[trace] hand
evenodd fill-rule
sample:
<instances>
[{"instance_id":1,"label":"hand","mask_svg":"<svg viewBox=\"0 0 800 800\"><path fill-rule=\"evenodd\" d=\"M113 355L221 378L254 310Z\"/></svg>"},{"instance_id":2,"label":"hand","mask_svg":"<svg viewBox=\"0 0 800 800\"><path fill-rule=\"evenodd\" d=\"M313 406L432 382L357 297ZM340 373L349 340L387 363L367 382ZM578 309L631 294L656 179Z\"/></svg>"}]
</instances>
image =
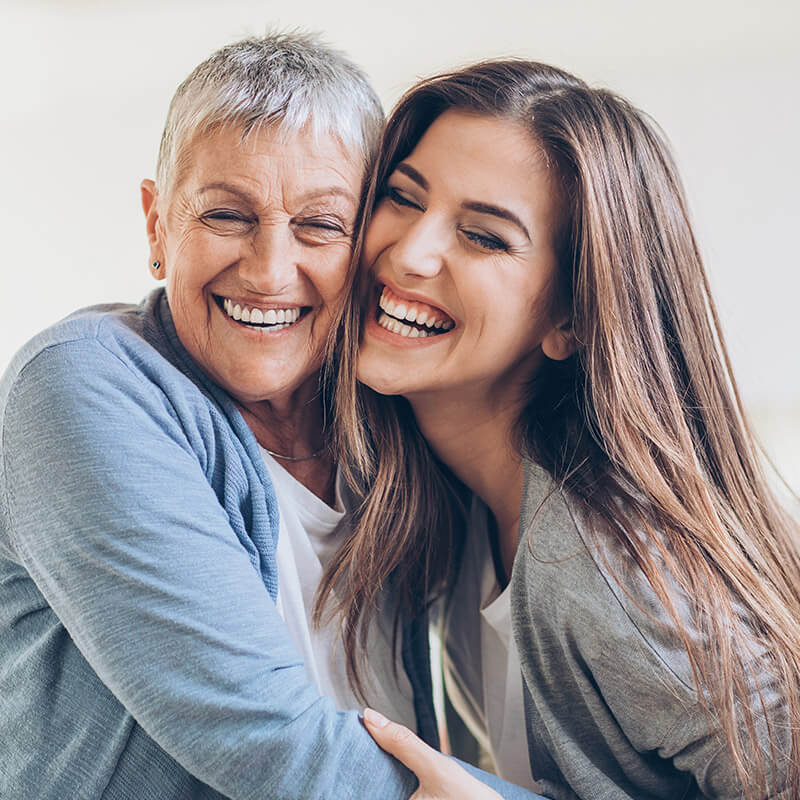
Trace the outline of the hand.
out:
<instances>
[{"instance_id":1,"label":"hand","mask_svg":"<svg viewBox=\"0 0 800 800\"><path fill-rule=\"evenodd\" d=\"M391 721L368 707L364 712L364 725L379 746L400 761L419 778L419 786L410 800L503 800L500 795L473 777L455 762L427 745L407 728Z\"/></svg>"}]
</instances>

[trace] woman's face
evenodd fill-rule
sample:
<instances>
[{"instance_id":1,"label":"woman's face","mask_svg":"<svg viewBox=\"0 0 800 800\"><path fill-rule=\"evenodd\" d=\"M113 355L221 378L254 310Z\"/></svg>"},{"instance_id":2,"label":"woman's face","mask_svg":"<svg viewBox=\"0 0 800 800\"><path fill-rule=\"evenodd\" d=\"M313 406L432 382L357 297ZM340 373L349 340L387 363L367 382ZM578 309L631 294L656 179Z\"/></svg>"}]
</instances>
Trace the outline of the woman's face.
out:
<instances>
[{"instance_id":1,"label":"woman's face","mask_svg":"<svg viewBox=\"0 0 800 800\"><path fill-rule=\"evenodd\" d=\"M284 137L269 128L253 134L243 142L239 128L217 129L189 146L170 196L156 195L150 182L143 184L143 201L148 221L152 257L164 263L167 293L179 338L193 358L211 378L244 404L287 397L316 377L335 307L344 287L363 171L360 160L345 152L333 138L317 142L305 134Z\"/></svg>"},{"instance_id":2,"label":"woman's face","mask_svg":"<svg viewBox=\"0 0 800 800\"><path fill-rule=\"evenodd\" d=\"M366 314L358 367L359 379L381 393L417 396L455 391L473 401L514 402L521 397L522 386L541 363L543 343L561 335L550 312L556 265L554 239L558 224L556 195L544 156L527 131L514 122L449 110L436 119L412 152L389 177L366 234L363 264L370 273L372 289Z\"/></svg>"}]
</instances>

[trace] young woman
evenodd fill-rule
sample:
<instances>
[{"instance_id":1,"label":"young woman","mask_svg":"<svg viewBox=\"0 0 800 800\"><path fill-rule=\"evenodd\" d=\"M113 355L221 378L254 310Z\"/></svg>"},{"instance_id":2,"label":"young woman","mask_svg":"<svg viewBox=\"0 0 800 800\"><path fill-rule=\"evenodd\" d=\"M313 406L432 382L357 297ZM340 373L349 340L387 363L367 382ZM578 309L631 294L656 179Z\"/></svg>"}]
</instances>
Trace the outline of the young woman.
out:
<instances>
[{"instance_id":1,"label":"young woman","mask_svg":"<svg viewBox=\"0 0 800 800\"><path fill-rule=\"evenodd\" d=\"M797 528L769 490L739 397L676 170L660 134L643 114L619 97L541 63L488 62L423 82L409 92L391 115L369 197L373 211L364 239L361 311L354 305L346 319L339 412L348 423L352 481L363 498L353 539L331 566L321 596L346 573L346 591L337 595L353 674L375 594L390 574L407 613L419 613L442 594L446 681L455 706L491 754L500 774L557 798L799 797L800 732L800 563ZM390 748L397 728L368 724L375 737ZM353 393L356 374L371 390Z\"/></svg>"}]
</instances>

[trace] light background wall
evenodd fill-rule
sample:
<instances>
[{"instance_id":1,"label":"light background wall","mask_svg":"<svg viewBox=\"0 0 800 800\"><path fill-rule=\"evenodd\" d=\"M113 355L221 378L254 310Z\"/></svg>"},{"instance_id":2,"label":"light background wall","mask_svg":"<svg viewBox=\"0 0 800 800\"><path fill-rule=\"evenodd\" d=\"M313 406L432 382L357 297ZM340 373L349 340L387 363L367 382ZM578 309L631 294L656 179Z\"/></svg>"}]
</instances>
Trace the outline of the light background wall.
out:
<instances>
[{"instance_id":1,"label":"light background wall","mask_svg":"<svg viewBox=\"0 0 800 800\"><path fill-rule=\"evenodd\" d=\"M0 369L29 335L81 305L110 300L138 301L151 287L138 188L140 178L152 176L161 128L171 93L194 65L220 45L271 26L314 28L368 70L387 108L415 78L482 57L513 54L551 62L629 97L661 123L675 148L745 402L769 451L796 490L800 487L800 361L798 357L800 261L795 241L800 215L800 47L800 1L672 0L665 2L562 0L403 0L363 3L352 0L272 0L103 2L4 0L0 4L0 173L1 295Z\"/></svg>"}]
</instances>

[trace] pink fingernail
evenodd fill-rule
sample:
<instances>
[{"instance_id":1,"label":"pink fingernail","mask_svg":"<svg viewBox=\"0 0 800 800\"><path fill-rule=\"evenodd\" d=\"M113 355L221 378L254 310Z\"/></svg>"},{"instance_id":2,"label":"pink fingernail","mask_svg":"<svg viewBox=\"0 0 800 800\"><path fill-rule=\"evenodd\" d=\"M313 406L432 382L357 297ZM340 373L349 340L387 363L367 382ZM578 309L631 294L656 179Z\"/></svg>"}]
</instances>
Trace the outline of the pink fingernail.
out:
<instances>
[{"instance_id":1,"label":"pink fingernail","mask_svg":"<svg viewBox=\"0 0 800 800\"><path fill-rule=\"evenodd\" d=\"M390 722L387 718L378 712L370 708L365 708L363 716L366 722L378 728L383 728Z\"/></svg>"}]
</instances>

